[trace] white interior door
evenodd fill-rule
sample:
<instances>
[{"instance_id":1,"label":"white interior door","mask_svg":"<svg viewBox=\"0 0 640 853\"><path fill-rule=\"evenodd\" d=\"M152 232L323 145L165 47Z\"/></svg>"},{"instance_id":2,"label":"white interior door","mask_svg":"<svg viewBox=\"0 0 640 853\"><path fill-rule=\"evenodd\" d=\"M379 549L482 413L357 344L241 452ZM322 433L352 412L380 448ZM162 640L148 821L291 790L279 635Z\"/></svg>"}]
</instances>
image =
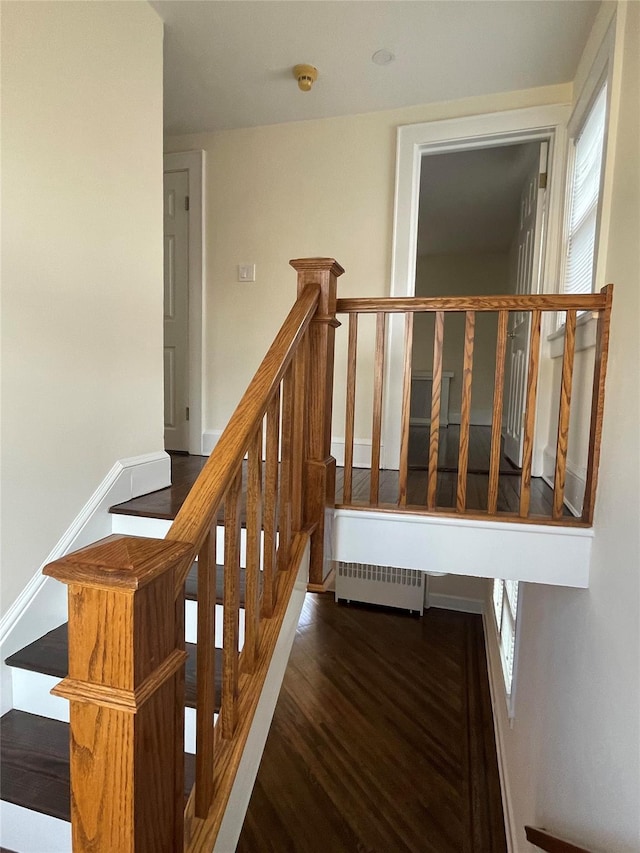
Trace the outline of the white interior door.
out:
<instances>
[{"instance_id":1,"label":"white interior door","mask_svg":"<svg viewBox=\"0 0 640 853\"><path fill-rule=\"evenodd\" d=\"M188 207L189 175L187 170L164 173L164 424L165 450L189 451L188 422L189 418L188 327L189 299L189 225Z\"/></svg>"},{"instance_id":2,"label":"white interior door","mask_svg":"<svg viewBox=\"0 0 640 853\"><path fill-rule=\"evenodd\" d=\"M524 185L520 205L520 219L517 237L517 273L515 290L517 294L538 293L540 288L540 280L546 188L548 143L541 142L538 159ZM505 412L504 453L518 468L522 465L526 387L529 356L530 328L530 312L511 312L508 335L509 343L507 357L509 367L507 387L505 391Z\"/></svg>"}]
</instances>

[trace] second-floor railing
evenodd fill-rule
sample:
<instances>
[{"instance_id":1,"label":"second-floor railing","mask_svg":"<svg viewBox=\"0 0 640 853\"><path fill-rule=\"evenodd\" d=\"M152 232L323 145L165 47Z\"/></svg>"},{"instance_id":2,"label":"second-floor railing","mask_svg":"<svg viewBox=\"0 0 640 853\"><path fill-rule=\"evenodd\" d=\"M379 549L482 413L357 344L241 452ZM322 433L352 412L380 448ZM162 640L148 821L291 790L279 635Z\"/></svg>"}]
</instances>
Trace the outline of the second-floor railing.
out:
<instances>
[{"instance_id":1,"label":"second-floor railing","mask_svg":"<svg viewBox=\"0 0 640 853\"><path fill-rule=\"evenodd\" d=\"M341 505L451 515L469 515L515 521L592 525L595 498L603 407L612 287L608 285L600 294L578 295L529 295L434 298L359 298L338 300L337 313L348 316L344 481ZM558 419L552 503L549 514L531 512L531 487L541 355L541 331L545 314L566 313L563 362L559 397L556 402ZM586 310L598 314L596 353L590 404L587 474L582 511L577 518L564 512L565 488L575 355L577 316ZM482 315L495 318L494 360L490 448L485 494L470 508L468 498L468 477L472 403L474 391L474 354L477 320ZM464 318L458 449L453 499L448 503L438 501L440 443L442 420L443 359L448 321L458 315ZM411 394L416 316L431 318L432 373L426 475L420 477L409 468ZM401 408L386 412L386 418L398 420L401 438L398 458L386 458L383 483L381 469L385 383L390 381L384 373L390 358L385 350L390 317L404 317L404 337ZM371 428L371 460L367 494L354 494L354 425L356 421L356 383L361 380L372 387ZM503 455L502 436L506 414L505 391L509 396L510 416L521 433L521 459L516 509L499 509L500 466ZM358 344L358 330L365 315L375 315L375 333L366 337L376 343L368 352ZM507 358L509 338L519 337L518 359L509 364Z\"/></svg>"}]
</instances>

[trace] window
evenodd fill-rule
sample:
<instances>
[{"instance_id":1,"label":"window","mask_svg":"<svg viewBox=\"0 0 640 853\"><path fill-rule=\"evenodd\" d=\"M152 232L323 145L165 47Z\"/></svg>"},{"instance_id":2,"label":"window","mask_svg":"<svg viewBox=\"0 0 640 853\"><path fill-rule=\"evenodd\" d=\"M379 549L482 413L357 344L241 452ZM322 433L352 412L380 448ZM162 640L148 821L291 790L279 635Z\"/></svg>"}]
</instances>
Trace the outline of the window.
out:
<instances>
[{"instance_id":1,"label":"window","mask_svg":"<svg viewBox=\"0 0 640 853\"><path fill-rule=\"evenodd\" d=\"M518 605L518 581L494 579L493 588L493 604L507 695L511 697L512 691L516 645L516 628Z\"/></svg>"},{"instance_id":2,"label":"window","mask_svg":"<svg viewBox=\"0 0 640 853\"><path fill-rule=\"evenodd\" d=\"M607 96L606 83L600 90L579 132L574 140L574 153L571 177L571 193L568 219L564 284L564 291L571 294L592 292L593 288L595 246L604 144Z\"/></svg>"}]
</instances>

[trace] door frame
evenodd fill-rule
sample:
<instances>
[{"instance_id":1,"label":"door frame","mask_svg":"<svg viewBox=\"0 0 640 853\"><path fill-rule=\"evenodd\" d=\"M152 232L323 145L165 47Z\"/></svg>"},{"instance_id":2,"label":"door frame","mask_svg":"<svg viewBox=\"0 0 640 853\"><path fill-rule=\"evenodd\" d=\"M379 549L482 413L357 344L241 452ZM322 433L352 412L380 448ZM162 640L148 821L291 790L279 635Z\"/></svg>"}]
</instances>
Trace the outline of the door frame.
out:
<instances>
[{"instance_id":1,"label":"door frame","mask_svg":"<svg viewBox=\"0 0 640 853\"><path fill-rule=\"evenodd\" d=\"M192 151L169 153L164 153L163 172L188 171L189 218L188 293L189 306L188 315L188 372L189 416L188 445L189 453L202 456L203 424L202 401L203 397L203 318L205 270L204 233L204 191L205 153L202 149Z\"/></svg>"},{"instance_id":2,"label":"door frame","mask_svg":"<svg viewBox=\"0 0 640 853\"><path fill-rule=\"evenodd\" d=\"M397 131L396 172L390 293L392 297L414 296L421 164L422 155L452 152L545 140L549 141L549 166L547 228L544 259L541 279L557 288L560 269L568 122L571 112L571 104L547 105L417 124L400 126ZM404 326L402 315L391 315L387 328L383 428L383 467L397 468L399 458L401 429L397 413L402 409L402 393ZM534 453L541 463L543 446Z\"/></svg>"}]
</instances>

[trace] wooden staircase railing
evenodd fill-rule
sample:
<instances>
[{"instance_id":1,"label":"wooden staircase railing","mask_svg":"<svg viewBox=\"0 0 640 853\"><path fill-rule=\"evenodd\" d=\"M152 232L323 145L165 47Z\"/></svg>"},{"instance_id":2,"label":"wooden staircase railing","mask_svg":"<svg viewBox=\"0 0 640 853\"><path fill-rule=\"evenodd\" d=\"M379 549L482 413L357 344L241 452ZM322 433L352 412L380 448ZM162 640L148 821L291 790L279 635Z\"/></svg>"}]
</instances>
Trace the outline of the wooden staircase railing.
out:
<instances>
[{"instance_id":1,"label":"wooden staircase railing","mask_svg":"<svg viewBox=\"0 0 640 853\"><path fill-rule=\"evenodd\" d=\"M594 853L587 849L556 836L543 829L529 826L525 826L526 837L529 842L540 849L552 853Z\"/></svg>"},{"instance_id":2,"label":"wooden staircase railing","mask_svg":"<svg viewBox=\"0 0 640 853\"><path fill-rule=\"evenodd\" d=\"M44 572L69 585L69 675L54 691L70 700L72 827L73 851L152 852L213 849L293 587L309 543L309 586L321 590L332 565L324 547L335 502L335 463L330 454L336 283L343 270L333 259L303 259L290 262L298 273L298 298L164 540L115 535L49 565ZM184 583L195 558L198 562L198 618L195 786L184 809ZM215 724L215 656L214 652L216 533L219 521L224 520L224 606L221 714ZM239 652L240 527L246 527L245 642Z\"/></svg>"},{"instance_id":3,"label":"wooden staircase railing","mask_svg":"<svg viewBox=\"0 0 640 853\"><path fill-rule=\"evenodd\" d=\"M590 526L593 522L604 400L604 391L613 285L608 285L599 294L577 295L529 295L435 298L361 298L337 300L337 312L349 316L346 389L344 488L341 506L352 508L372 508L512 521ZM542 319L545 312L566 312L564 353L558 415L553 502L549 516L531 514L531 483L540 360ZM596 353L591 406L586 484L581 515L577 518L564 514L564 505L577 317L584 310L598 314ZM505 386L509 315L529 319L528 356L526 375L523 452L519 489L519 511L498 511L498 497ZM481 313L497 316L490 460L485 508L468 510L467 481L476 319ZM438 505L438 459L440 435L445 331L445 318L457 314L465 319L457 483L453 506ZM423 495L408 494L410 408L415 315L428 315L433 318L433 360L427 474ZM404 315L404 349L402 373L402 405L398 412L387 412L387 417L400 419L400 459L387 459L384 467L398 471L394 500L380 495L381 444L385 377L387 326L392 315ZM365 365L373 364L372 445L368 500L354 500L353 487L356 372L360 354ZM365 353L358 343L359 321L366 315L375 315L374 351Z\"/></svg>"}]
</instances>

